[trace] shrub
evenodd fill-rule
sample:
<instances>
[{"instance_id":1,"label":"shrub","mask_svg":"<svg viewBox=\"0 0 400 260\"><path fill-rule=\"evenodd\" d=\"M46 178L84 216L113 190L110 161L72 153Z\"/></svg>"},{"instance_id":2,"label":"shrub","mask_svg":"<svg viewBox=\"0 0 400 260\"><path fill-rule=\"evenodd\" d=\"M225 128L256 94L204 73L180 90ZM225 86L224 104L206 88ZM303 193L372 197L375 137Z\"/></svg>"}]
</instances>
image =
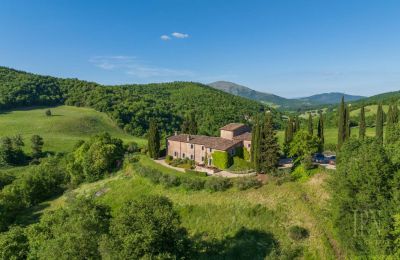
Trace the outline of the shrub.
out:
<instances>
[{"instance_id":1,"label":"shrub","mask_svg":"<svg viewBox=\"0 0 400 260\"><path fill-rule=\"evenodd\" d=\"M206 172L194 171L195 170L186 169L185 172L186 173L190 175L198 177L198 176L202 177L206 177L208 176Z\"/></svg>"},{"instance_id":2,"label":"shrub","mask_svg":"<svg viewBox=\"0 0 400 260\"><path fill-rule=\"evenodd\" d=\"M47 116L51 116L52 114L51 110L49 109L48 108L45 112L46 117Z\"/></svg>"},{"instance_id":3,"label":"shrub","mask_svg":"<svg viewBox=\"0 0 400 260\"><path fill-rule=\"evenodd\" d=\"M244 146L243 149L243 159L247 161L250 161L251 157L250 153Z\"/></svg>"},{"instance_id":4,"label":"shrub","mask_svg":"<svg viewBox=\"0 0 400 260\"><path fill-rule=\"evenodd\" d=\"M129 144L124 145L124 148L127 153L134 153L139 152L139 147L137 143L132 141L132 142L127 143Z\"/></svg>"},{"instance_id":5,"label":"shrub","mask_svg":"<svg viewBox=\"0 0 400 260\"><path fill-rule=\"evenodd\" d=\"M306 181L310 176L310 173L302 164L295 168L291 175L294 181L295 180L302 181Z\"/></svg>"},{"instance_id":6,"label":"shrub","mask_svg":"<svg viewBox=\"0 0 400 260\"><path fill-rule=\"evenodd\" d=\"M231 167L232 170L237 171L247 171L252 169L252 166L250 162L243 159L235 156L234 158L233 156L233 165Z\"/></svg>"},{"instance_id":7,"label":"shrub","mask_svg":"<svg viewBox=\"0 0 400 260\"><path fill-rule=\"evenodd\" d=\"M213 165L220 169L226 169L230 167L232 163L232 159L230 155L226 152L220 151L216 151L212 153Z\"/></svg>"},{"instance_id":8,"label":"shrub","mask_svg":"<svg viewBox=\"0 0 400 260\"><path fill-rule=\"evenodd\" d=\"M235 182L236 186L239 190L246 190L252 188L258 188L262 186L262 184L260 181L253 177L246 177L242 178L238 178Z\"/></svg>"},{"instance_id":9,"label":"shrub","mask_svg":"<svg viewBox=\"0 0 400 260\"><path fill-rule=\"evenodd\" d=\"M214 192L219 191L224 191L230 188L232 185L231 181L227 178L219 177L211 177L209 178L208 178L205 184L205 188L209 190Z\"/></svg>"},{"instance_id":10,"label":"shrub","mask_svg":"<svg viewBox=\"0 0 400 260\"><path fill-rule=\"evenodd\" d=\"M143 165L137 165L137 166L136 170L139 176L145 177L151 179L149 180L155 184L156 184L160 183L160 179L163 174L159 171L158 170L142 166Z\"/></svg>"},{"instance_id":11,"label":"shrub","mask_svg":"<svg viewBox=\"0 0 400 260\"><path fill-rule=\"evenodd\" d=\"M187 190L193 190L195 191L204 189L205 184L205 180L200 179L196 178L183 178L182 181L182 186Z\"/></svg>"},{"instance_id":12,"label":"shrub","mask_svg":"<svg viewBox=\"0 0 400 260\"><path fill-rule=\"evenodd\" d=\"M159 182L166 187L175 187L180 185L181 183L180 178L177 176L172 175L168 174L162 174L159 179Z\"/></svg>"},{"instance_id":13,"label":"shrub","mask_svg":"<svg viewBox=\"0 0 400 260\"><path fill-rule=\"evenodd\" d=\"M165 159L165 161L167 164L171 164L172 160L173 162L173 157L171 155L167 155Z\"/></svg>"},{"instance_id":14,"label":"shrub","mask_svg":"<svg viewBox=\"0 0 400 260\"><path fill-rule=\"evenodd\" d=\"M297 226L298 225L290 227L289 232L289 237L294 240L301 240L306 238L310 235L309 234L308 230L303 227Z\"/></svg>"},{"instance_id":15,"label":"shrub","mask_svg":"<svg viewBox=\"0 0 400 260\"><path fill-rule=\"evenodd\" d=\"M238 147L236 148L235 149L235 157L238 157L242 159L244 158L244 149L246 148L242 147Z\"/></svg>"}]
</instances>

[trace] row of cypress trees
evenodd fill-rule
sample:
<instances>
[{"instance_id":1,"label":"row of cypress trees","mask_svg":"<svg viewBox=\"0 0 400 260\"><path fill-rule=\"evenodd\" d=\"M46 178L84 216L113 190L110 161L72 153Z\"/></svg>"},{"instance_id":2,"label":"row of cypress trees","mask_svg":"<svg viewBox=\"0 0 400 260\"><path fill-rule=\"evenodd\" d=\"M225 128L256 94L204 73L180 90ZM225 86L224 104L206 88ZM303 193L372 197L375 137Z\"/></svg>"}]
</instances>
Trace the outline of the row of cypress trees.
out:
<instances>
[{"instance_id":1,"label":"row of cypress trees","mask_svg":"<svg viewBox=\"0 0 400 260\"><path fill-rule=\"evenodd\" d=\"M349 113L350 107L344 103L344 99L343 96L339 107L338 134L338 148L340 149L344 142L349 139L351 134ZM396 137L393 136L395 127L399 121L399 112L397 104L389 105L387 117L386 138L386 143L391 143L391 140ZM379 104L377 110L375 125L376 130L375 137L379 143L383 144L384 138L384 130L385 114L382 107L382 104ZM365 108L363 105L360 109L359 134L359 139L364 140L366 136L366 125Z\"/></svg>"},{"instance_id":2,"label":"row of cypress trees","mask_svg":"<svg viewBox=\"0 0 400 260\"><path fill-rule=\"evenodd\" d=\"M280 149L274 128L272 116L270 112L268 112L264 115L260 115L255 118L255 121L253 126L252 135L251 161L257 173L264 173L272 171L276 169L278 165L279 161L279 153Z\"/></svg>"}]
</instances>

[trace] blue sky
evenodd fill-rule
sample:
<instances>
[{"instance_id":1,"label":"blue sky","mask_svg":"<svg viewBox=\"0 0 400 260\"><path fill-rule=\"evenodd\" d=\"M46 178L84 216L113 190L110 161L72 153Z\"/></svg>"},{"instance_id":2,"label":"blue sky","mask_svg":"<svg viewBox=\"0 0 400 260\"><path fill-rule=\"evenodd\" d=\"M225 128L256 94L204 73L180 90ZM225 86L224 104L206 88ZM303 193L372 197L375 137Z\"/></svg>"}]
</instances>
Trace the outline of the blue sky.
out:
<instances>
[{"instance_id":1,"label":"blue sky","mask_svg":"<svg viewBox=\"0 0 400 260\"><path fill-rule=\"evenodd\" d=\"M296 97L325 92L338 91L353 94L369 95L400 89L400 1L338 1L311 0L241 1L205 0L87 1L70 0L36 1L0 0L0 65L42 74L83 79L108 84L160 82L179 80L188 80L206 83L218 80L229 80L262 91L289 97Z\"/></svg>"}]
</instances>

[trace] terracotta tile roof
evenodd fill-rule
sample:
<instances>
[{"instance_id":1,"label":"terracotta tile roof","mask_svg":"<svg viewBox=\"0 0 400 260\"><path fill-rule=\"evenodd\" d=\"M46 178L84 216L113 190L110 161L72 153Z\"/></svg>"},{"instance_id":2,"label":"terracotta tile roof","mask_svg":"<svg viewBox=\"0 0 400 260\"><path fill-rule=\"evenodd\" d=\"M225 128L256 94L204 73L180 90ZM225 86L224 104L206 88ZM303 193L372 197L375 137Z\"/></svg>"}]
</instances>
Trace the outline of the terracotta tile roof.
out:
<instances>
[{"instance_id":1,"label":"terracotta tile roof","mask_svg":"<svg viewBox=\"0 0 400 260\"><path fill-rule=\"evenodd\" d=\"M189 135L185 134L181 134L179 135L175 135L168 138L169 141L175 141L187 143L203 145L207 148L211 148L213 149L225 151L232 147L233 146L241 142L241 140L231 140L219 137L214 137L198 135L190 135L190 140L188 142L188 137Z\"/></svg>"},{"instance_id":2,"label":"terracotta tile roof","mask_svg":"<svg viewBox=\"0 0 400 260\"><path fill-rule=\"evenodd\" d=\"M244 126L245 126L245 124L239 123L230 123L230 124L223 126L225 127L220 128L220 130L233 131Z\"/></svg>"},{"instance_id":3,"label":"terracotta tile roof","mask_svg":"<svg viewBox=\"0 0 400 260\"><path fill-rule=\"evenodd\" d=\"M252 134L249 132L245 132L247 133L244 133L240 135L234 137L234 140L247 141L251 141L252 139Z\"/></svg>"}]
</instances>

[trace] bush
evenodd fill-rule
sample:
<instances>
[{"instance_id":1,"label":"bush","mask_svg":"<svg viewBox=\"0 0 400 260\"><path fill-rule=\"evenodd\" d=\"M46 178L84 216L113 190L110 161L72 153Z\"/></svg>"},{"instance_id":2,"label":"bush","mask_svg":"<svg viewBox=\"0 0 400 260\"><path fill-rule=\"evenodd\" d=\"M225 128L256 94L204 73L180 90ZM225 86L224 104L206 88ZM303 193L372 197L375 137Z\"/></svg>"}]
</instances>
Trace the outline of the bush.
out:
<instances>
[{"instance_id":1,"label":"bush","mask_svg":"<svg viewBox=\"0 0 400 260\"><path fill-rule=\"evenodd\" d=\"M298 166L294 170L291 175L294 181L295 180L302 181L306 181L310 176L311 175L310 171L308 171L302 164Z\"/></svg>"},{"instance_id":2,"label":"bush","mask_svg":"<svg viewBox=\"0 0 400 260\"><path fill-rule=\"evenodd\" d=\"M187 190L192 190L196 191L204 189L205 184L205 180L200 179L196 178L183 178L182 181L182 186Z\"/></svg>"},{"instance_id":3,"label":"bush","mask_svg":"<svg viewBox=\"0 0 400 260\"><path fill-rule=\"evenodd\" d=\"M262 186L262 184L260 181L253 177L246 177L242 178L238 178L235 183L237 188L240 190L246 190L252 188L258 188Z\"/></svg>"},{"instance_id":4,"label":"bush","mask_svg":"<svg viewBox=\"0 0 400 260\"><path fill-rule=\"evenodd\" d=\"M132 142L127 143L129 144L124 145L124 148L127 153L134 153L139 152L139 147L137 143L132 141Z\"/></svg>"},{"instance_id":5,"label":"bush","mask_svg":"<svg viewBox=\"0 0 400 260\"><path fill-rule=\"evenodd\" d=\"M48 116L52 116L52 113L50 109L48 109L45 111L45 115Z\"/></svg>"},{"instance_id":6,"label":"bush","mask_svg":"<svg viewBox=\"0 0 400 260\"><path fill-rule=\"evenodd\" d=\"M136 172L137 170L138 175L144 177L149 178L152 183L156 184L160 183L160 178L161 178L163 174L159 171L158 170L147 167L145 167L141 165L137 165Z\"/></svg>"},{"instance_id":7,"label":"bush","mask_svg":"<svg viewBox=\"0 0 400 260\"><path fill-rule=\"evenodd\" d=\"M227 178L219 177L211 177L209 178L208 178L205 184L205 188L209 190L214 192L219 191L224 191L230 188L232 185L231 181Z\"/></svg>"},{"instance_id":8,"label":"bush","mask_svg":"<svg viewBox=\"0 0 400 260\"><path fill-rule=\"evenodd\" d=\"M232 163L232 159L230 155L226 152L220 151L216 151L212 153L212 157L214 166L220 169L226 169L230 167Z\"/></svg>"},{"instance_id":9,"label":"bush","mask_svg":"<svg viewBox=\"0 0 400 260\"><path fill-rule=\"evenodd\" d=\"M301 240L306 238L310 235L309 234L308 230L302 227L295 225L297 226L294 226L290 227L289 232L289 237L294 240Z\"/></svg>"},{"instance_id":10,"label":"bush","mask_svg":"<svg viewBox=\"0 0 400 260\"><path fill-rule=\"evenodd\" d=\"M5 186L12 183L15 179L16 177L10 174L4 172L0 172L0 190Z\"/></svg>"},{"instance_id":11,"label":"bush","mask_svg":"<svg viewBox=\"0 0 400 260\"><path fill-rule=\"evenodd\" d=\"M235 156L234 158L233 156L233 164L230 168L231 170L236 171L248 171L252 169L252 166L250 162L243 159Z\"/></svg>"},{"instance_id":12,"label":"bush","mask_svg":"<svg viewBox=\"0 0 400 260\"><path fill-rule=\"evenodd\" d=\"M173 162L173 157L171 155L167 155L165 159L165 161L167 164L171 164L172 160Z\"/></svg>"},{"instance_id":13,"label":"bush","mask_svg":"<svg viewBox=\"0 0 400 260\"><path fill-rule=\"evenodd\" d=\"M181 183L180 178L176 176L168 174L162 174L160 178L159 177L159 182L166 187L170 188L171 187L175 187L180 185Z\"/></svg>"},{"instance_id":14,"label":"bush","mask_svg":"<svg viewBox=\"0 0 400 260\"><path fill-rule=\"evenodd\" d=\"M208 176L206 172L194 171L195 170L186 169L185 172L186 173L193 176L200 177L198 176L202 177L206 177Z\"/></svg>"},{"instance_id":15,"label":"bush","mask_svg":"<svg viewBox=\"0 0 400 260\"><path fill-rule=\"evenodd\" d=\"M243 159L247 161L250 161L251 157L250 153L244 146L243 149Z\"/></svg>"}]
</instances>

